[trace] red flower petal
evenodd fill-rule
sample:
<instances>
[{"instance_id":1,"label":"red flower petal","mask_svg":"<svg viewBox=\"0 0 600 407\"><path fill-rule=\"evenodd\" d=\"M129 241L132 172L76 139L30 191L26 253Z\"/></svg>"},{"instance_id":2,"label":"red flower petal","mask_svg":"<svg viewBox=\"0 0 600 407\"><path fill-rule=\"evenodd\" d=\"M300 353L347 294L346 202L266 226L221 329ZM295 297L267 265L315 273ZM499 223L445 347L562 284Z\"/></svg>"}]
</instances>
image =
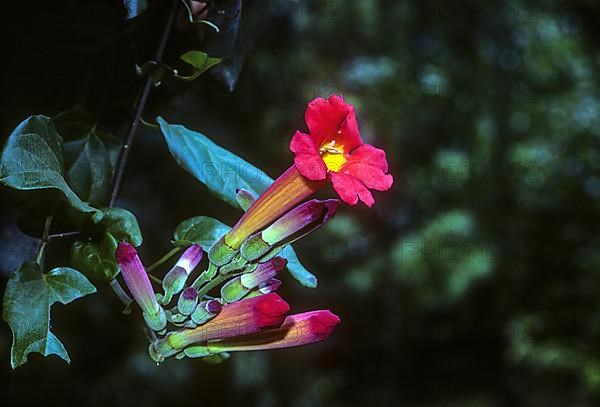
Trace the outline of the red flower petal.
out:
<instances>
[{"instance_id":1,"label":"red flower petal","mask_svg":"<svg viewBox=\"0 0 600 407\"><path fill-rule=\"evenodd\" d=\"M374 203L374 198L370 192L360 180L350 175L342 173L331 172L330 174L333 187L343 201L351 205L356 205L359 199L365 203L370 208Z\"/></svg>"},{"instance_id":2,"label":"red flower petal","mask_svg":"<svg viewBox=\"0 0 600 407\"><path fill-rule=\"evenodd\" d=\"M320 146L325 143L335 140L335 144L344 146L344 152L349 152L363 143L359 133L354 107L345 103L342 97L336 95L332 95L327 99L321 98L317 98L310 102L305 113L305 120L308 126L310 134L314 141L316 146Z\"/></svg>"},{"instance_id":3,"label":"red flower petal","mask_svg":"<svg viewBox=\"0 0 600 407\"><path fill-rule=\"evenodd\" d=\"M351 152L350 159L352 161L359 161L365 164L371 165L380 169L387 174L388 169L388 165L385 151L368 144L363 144Z\"/></svg>"},{"instance_id":4,"label":"red flower petal","mask_svg":"<svg viewBox=\"0 0 600 407\"><path fill-rule=\"evenodd\" d=\"M343 167L342 172L345 174L351 175L361 181L367 188L382 191L388 190L393 185L393 178L390 174L386 174L380 169L371 165L360 162L350 161Z\"/></svg>"},{"instance_id":5,"label":"red flower petal","mask_svg":"<svg viewBox=\"0 0 600 407\"><path fill-rule=\"evenodd\" d=\"M297 131L293 137L290 144L290 149L295 155L294 161L299 172L308 179L314 181L326 179L327 170L326 166L321 157L313 139L307 134Z\"/></svg>"}]
</instances>

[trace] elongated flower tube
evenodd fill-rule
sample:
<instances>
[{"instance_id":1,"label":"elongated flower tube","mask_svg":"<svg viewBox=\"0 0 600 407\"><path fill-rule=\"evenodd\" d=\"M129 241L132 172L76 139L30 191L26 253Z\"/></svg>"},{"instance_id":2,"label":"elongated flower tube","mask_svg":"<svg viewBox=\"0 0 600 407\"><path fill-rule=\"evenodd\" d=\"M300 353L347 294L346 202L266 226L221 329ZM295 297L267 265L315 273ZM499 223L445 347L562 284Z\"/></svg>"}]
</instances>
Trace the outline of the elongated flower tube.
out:
<instances>
[{"instance_id":1,"label":"elongated flower tube","mask_svg":"<svg viewBox=\"0 0 600 407\"><path fill-rule=\"evenodd\" d=\"M287 260L280 257L274 257L274 258L266 262L259 264L252 272L243 274L232 279L222 286L221 291L221 297L224 301L229 302L237 301L244 297L253 289L257 287L262 283L266 282L272 278L287 265Z\"/></svg>"},{"instance_id":2,"label":"elongated flower tube","mask_svg":"<svg viewBox=\"0 0 600 407\"><path fill-rule=\"evenodd\" d=\"M310 102L305 114L305 120L309 130L309 134L297 131L291 140L290 149L294 154L294 164L279 177L273 183L249 208L232 229L214 245L209 254L211 261L218 265L226 264L235 254L245 240L251 235L266 227L301 202L330 183L343 201L353 206L360 200L370 207L375 201L369 189L384 191L390 189L393 183L393 178L388 172L387 158L384 151L364 143L359 132L354 107L344 102L343 97L332 95L328 99L317 98ZM249 195L243 191L237 199L243 208L249 201Z\"/></svg>"},{"instance_id":3,"label":"elongated flower tube","mask_svg":"<svg viewBox=\"0 0 600 407\"><path fill-rule=\"evenodd\" d=\"M162 304L165 305L169 303L174 295L182 291L189 275L202 259L203 255L203 250L201 246L197 244L193 244L187 248L170 271L165 276L162 283L164 294L161 300Z\"/></svg>"},{"instance_id":4,"label":"elongated flower tube","mask_svg":"<svg viewBox=\"0 0 600 407\"><path fill-rule=\"evenodd\" d=\"M335 327L340 321L339 317L327 310L319 310L299 314L291 315L286 318L280 327L271 329L248 335L216 340L209 340L206 346L209 353L264 350L293 347L314 343L325 339L329 337Z\"/></svg>"},{"instance_id":5,"label":"elongated flower tube","mask_svg":"<svg viewBox=\"0 0 600 407\"><path fill-rule=\"evenodd\" d=\"M205 324L192 329L188 329L172 332L162 339L155 341L153 349L154 354L164 357L172 356L190 345L204 342L211 339L224 338L249 334L257 332L263 329L281 325L289 309L289 305L277 294L271 293L262 296L246 299L223 306L220 313L214 318Z\"/></svg>"},{"instance_id":6,"label":"elongated flower tube","mask_svg":"<svg viewBox=\"0 0 600 407\"><path fill-rule=\"evenodd\" d=\"M254 260L260 258L271 249L271 247L291 237L296 240L315 230L333 218L339 204L339 200L335 199L323 200L324 201L314 199L306 202L296 207L284 215L264 230L253 235L244 242L241 247L241 252L243 256L249 260ZM290 243L293 241L289 241L285 243Z\"/></svg>"},{"instance_id":7,"label":"elongated flower tube","mask_svg":"<svg viewBox=\"0 0 600 407\"><path fill-rule=\"evenodd\" d=\"M134 299L142 311L144 319L149 327L155 331L159 331L165 328L167 323L166 315L163 309L157 301L152 285L135 248L129 243L121 242L116 249L116 258L125 282Z\"/></svg>"}]
</instances>

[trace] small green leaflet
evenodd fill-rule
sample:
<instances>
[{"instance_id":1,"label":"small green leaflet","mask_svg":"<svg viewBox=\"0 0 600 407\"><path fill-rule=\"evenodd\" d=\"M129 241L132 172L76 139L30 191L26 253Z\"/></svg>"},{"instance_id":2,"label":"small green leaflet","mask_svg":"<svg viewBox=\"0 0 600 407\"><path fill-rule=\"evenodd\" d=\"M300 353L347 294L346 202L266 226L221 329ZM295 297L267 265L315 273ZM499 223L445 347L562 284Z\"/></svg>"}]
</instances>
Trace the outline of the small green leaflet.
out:
<instances>
[{"instance_id":1,"label":"small green leaflet","mask_svg":"<svg viewBox=\"0 0 600 407\"><path fill-rule=\"evenodd\" d=\"M82 212L95 212L96 209L82 201L70 187L64 178L63 165L63 141L61 137L56 131L50 118L42 115L31 116L21 123L17 127L10 135L0 157L0 182L10 187L21 190L54 189L61 191L72 207Z\"/></svg>"},{"instance_id":2,"label":"small green leaflet","mask_svg":"<svg viewBox=\"0 0 600 407\"><path fill-rule=\"evenodd\" d=\"M213 218L202 216L198 216L186 220L182 222L176 227L173 238L176 245L187 245L195 243L201 245L204 250L208 250L218 239L228 232L231 228L223 223Z\"/></svg>"},{"instance_id":3,"label":"small green leaflet","mask_svg":"<svg viewBox=\"0 0 600 407\"><path fill-rule=\"evenodd\" d=\"M205 53L201 51L189 51L180 56L180 59L189 64L193 66L197 70L193 76L194 78L200 75L212 67L216 65L221 62L221 58L216 58L210 57Z\"/></svg>"},{"instance_id":4,"label":"small green leaflet","mask_svg":"<svg viewBox=\"0 0 600 407\"><path fill-rule=\"evenodd\" d=\"M75 269L64 267L56 268L45 274L41 272L38 263L26 262L10 278L5 291L2 317L9 325L13 333L13 341L11 351L11 365L13 369L27 362L28 353L36 352L46 356L55 354L69 363L70 359L65 348L58 338L50 330L50 307L57 302L67 304L86 295L97 292L95 288L88 279Z\"/></svg>"}]
</instances>

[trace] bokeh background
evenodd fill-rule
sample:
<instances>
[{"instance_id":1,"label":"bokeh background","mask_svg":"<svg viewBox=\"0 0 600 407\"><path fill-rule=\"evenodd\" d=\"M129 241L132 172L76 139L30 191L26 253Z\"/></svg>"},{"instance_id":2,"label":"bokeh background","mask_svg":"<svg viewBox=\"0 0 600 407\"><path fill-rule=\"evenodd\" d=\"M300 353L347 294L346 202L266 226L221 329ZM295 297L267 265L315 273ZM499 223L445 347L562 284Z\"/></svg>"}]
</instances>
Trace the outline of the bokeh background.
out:
<instances>
[{"instance_id":1,"label":"bokeh background","mask_svg":"<svg viewBox=\"0 0 600 407\"><path fill-rule=\"evenodd\" d=\"M385 149L396 181L392 191L377 194L374 209L344 207L330 224L296 245L301 261L320 278L317 290L302 287L287 275L281 291L295 311L329 308L343 318L330 340L310 347L261 353L236 354L218 366L195 360L169 361L157 368L146 355L146 341L138 326L121 313L120 305L107 285L98 285L99 293L64 307L53 307L53 329L71 353L71 367L55 357L30 356L29 364L12 372L9 365L10 329L0 323L0 397L2 405L104 405L383 406L591 406L600 404L600 186L599 3L590 0L554 1L324 0L320 1L244 1L236 40L210 37L203 25L190 30L181 16L167 46L166 63L181 68L176 56L191 49L223 51L231 57L228 69L185 84L166 79L153 92L143 118L150 122L156 114L198 130L276 177L293 160L287 144L296 129L304 129L303 113L309 99L338 92L356 107L363 139ZM2 141L26 115L42 113L51 116L77 105L87 107L102 127L122 137L140 81L133 67L151 57L164 23L168 1L150 1L146 13L128 21L122 1L96 1L26 2L2 13L5 45L0 112ZM218 201L173 162L159 133L146 127L137 134L119 203L137 215L146 240L140 252L149 264L168 250L172 231L180 221L203 213L232 224L240 214ZM1 190L0 216L1 288L20 261L35 252L36 242L18 231L10 191ZM68 241L51 246L51 263L68 262Z\"/></svg>"}]
</instances>

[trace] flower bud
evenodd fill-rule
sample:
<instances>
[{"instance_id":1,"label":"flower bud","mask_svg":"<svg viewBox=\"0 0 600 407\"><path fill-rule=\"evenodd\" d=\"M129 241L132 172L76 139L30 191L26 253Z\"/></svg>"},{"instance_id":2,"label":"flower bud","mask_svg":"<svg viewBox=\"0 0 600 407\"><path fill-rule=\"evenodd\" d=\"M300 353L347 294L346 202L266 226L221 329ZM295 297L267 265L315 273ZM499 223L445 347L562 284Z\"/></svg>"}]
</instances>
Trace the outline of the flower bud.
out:
<instances>
[{"instance_id":1,"label":"flower bud","mask_svg":"<svg viewBox=\"0 0 600 407\"><path fill-rule=\"evenodd\" d=\"M191 315L191 318L194 323L199 325L203 324L214 317L220 312L222 307L218 300L207 300L199 303L196 308Z\"/></svg>"},{"instance_id":2,"label":"flower bud","mask_svg":"<svg viewBox=\"0 0 600 407\"><path fill-rule=\"evenodd\" d=\"M304 345L321 341L329 337L334 328L340 321L339 317L327 310L314 311L287 316L280 327L274 328L243 336L233 337L214 340L209 340L207 344L208 351L212 353L243 351L265 350L291 347Z\"/></svg>"},{"instance_id":3,"label":"flower bud","mask_svg":"<svg viewBox=\"0 0 600 407\"><path fill-rule=\"evenodd\" d=\"M264 230L249 237L241 246L241 254L249 260L258 259L268 252L271 247L287 239L293 239L285 242L288 244L302 237L316 229L330 220L334 216L340 201L336 199L322 200L313 199L302 204L296 207L284 215Z\"/></svg>"},{"instance_id":4,"label":"flower bud","mask_svg":"<svg viewBox=\"0 0 600 407\"><path fill-rule=\"evenodd\" d=\"M243 274L230 280L221 287L221 297L224 301L229 302L237 301L244 297L253 289L273 277L286 266L287 260L280 257L276 257L267 262L258 264L252 272Z\"/></svg>"},{"instance_id":5,"label":"flower bud","mask_svg":"<svg viewBox=\"0 0 600 407\"><path fill-rule=\"evenodd\" d=\"M164 292L163 298L161 300L162 304L165 305L169 303L174 295L180 292L184 287L189 275L202 259L203 255L203 251L201 246L197 244L193 244L185 250L185 251L174 266L165 276L162 284Z\"/></svg>"},{"instance_id":6,"label":"flower bud","mask_svg":"<svg viewBox=\"0 0 600 407\"><path fill-rule=\"evenodd\" d=\"M175 354L193 344L198 344L211 339L226 338L254 333L266 328L278 326L282 323L289 309L289 305L275 293L248 299L225 305L217 317L204 324L193 329L186 329L173 332L154 343L154 353L167 357Z\"/></svg>"},{"instance_id":7,"label":"flower bud","mask_svg":"<svg viewBox=\"0 0 600 407\"><path fill-rule=\"evenodd\" d=\"M143 316L148 326L155 331L159 331L165 328L167 323L166 315L163 309L158 302L148 276L140 259L135 248L129 243L121 242L117 247L116 252L117 262L120 268L124 280L130 292L142 311Z\"/></svg>"},{"instance_id":8,"label":"flower bud","mask_svg":"<svg viewBox=\"0 0 600 407\"><path fill-rule=\"evenodd\" d=\"M182 292L178 300L177 307L179 312L184 315L191 315L195 309L198 303L198 292L192 287L188 287Z\"/></svg>"}]
</instances>

